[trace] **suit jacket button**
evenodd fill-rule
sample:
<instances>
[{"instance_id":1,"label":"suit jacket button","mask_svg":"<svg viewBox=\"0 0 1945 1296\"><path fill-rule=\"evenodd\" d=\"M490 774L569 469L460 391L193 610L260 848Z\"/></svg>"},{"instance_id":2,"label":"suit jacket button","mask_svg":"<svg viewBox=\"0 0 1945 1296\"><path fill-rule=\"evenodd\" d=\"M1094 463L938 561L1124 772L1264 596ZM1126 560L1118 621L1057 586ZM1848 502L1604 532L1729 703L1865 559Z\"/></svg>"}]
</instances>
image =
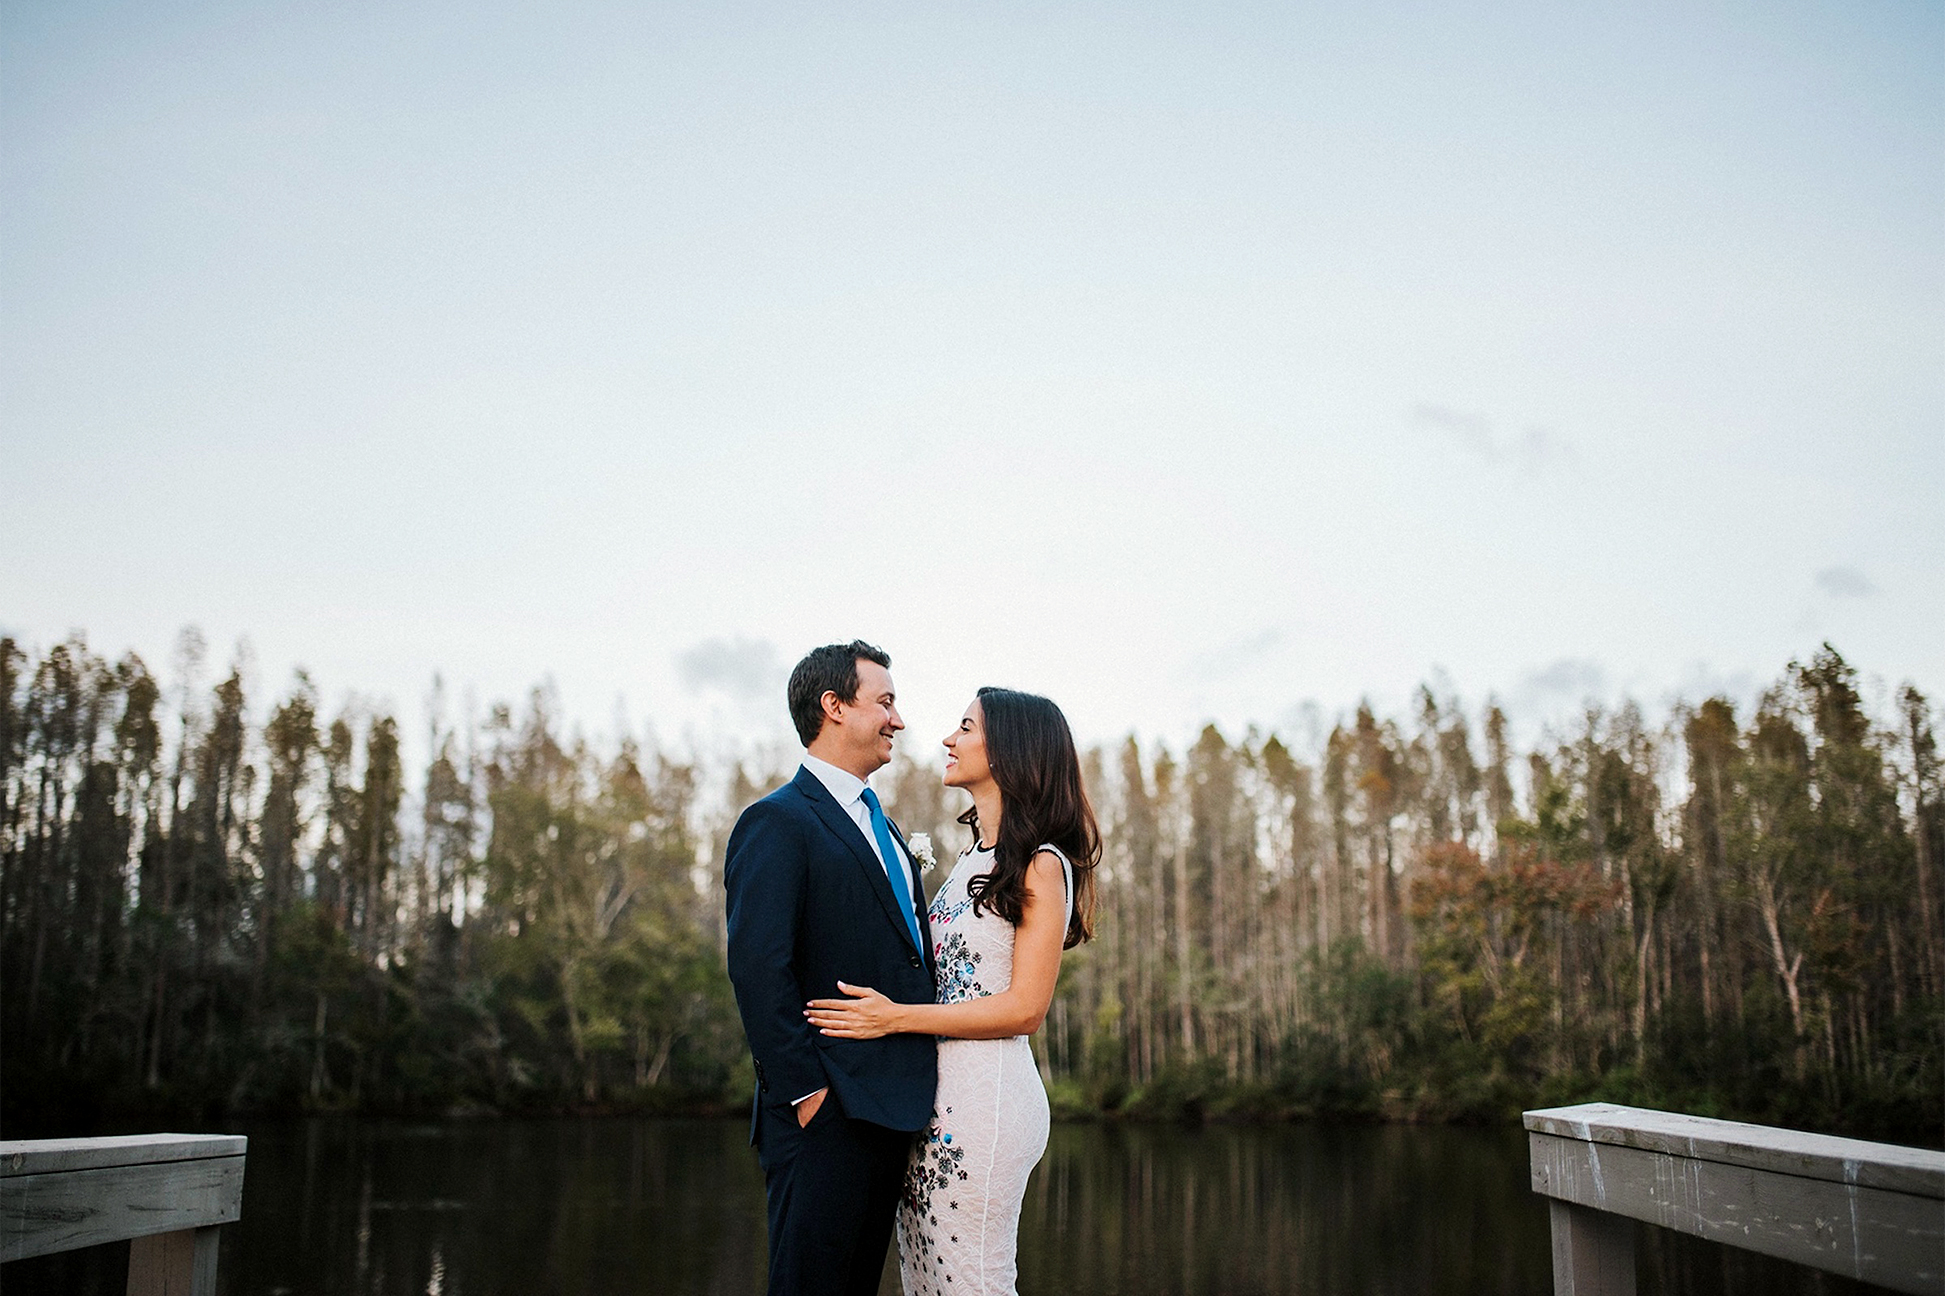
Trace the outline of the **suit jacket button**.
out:
<instances>
[{"instance_id":1,"label":"suit jacket button","mask_svg":"<svg viewBox=\"0 0 1945 1296\"><path fill-rule=\"evenodd\" d=\"M909 965L914 968L918 968L922 966L922 961L918 954L913 954L908 959Z\"/></svg>"}]
</instances>

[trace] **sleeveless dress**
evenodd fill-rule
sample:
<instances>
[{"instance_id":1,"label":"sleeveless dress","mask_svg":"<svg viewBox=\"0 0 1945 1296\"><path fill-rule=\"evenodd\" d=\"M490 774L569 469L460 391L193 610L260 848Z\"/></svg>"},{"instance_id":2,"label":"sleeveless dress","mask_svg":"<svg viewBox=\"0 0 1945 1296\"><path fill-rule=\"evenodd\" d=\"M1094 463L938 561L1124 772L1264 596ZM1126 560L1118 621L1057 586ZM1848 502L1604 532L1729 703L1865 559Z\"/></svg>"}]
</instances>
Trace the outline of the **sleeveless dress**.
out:
<instances>
[{"instance_id":1,"label":"sleeveless dress","mask_svg":"<svg viewBox=\"0 0 1945 1296\"><path fill-rule=\"evenodd\" d=\"M1014 1296L1018 1226L1028 1176L1045 1151L1049 1133L1049 1103L1025 1035L990 1040L938 1039L936 1106L931 1123L915 1146L898 1211L897 1228L904 1296ZM962 854L928 908L936 959L937 1002L954 1004L1008 989L1012 973L1015 927L986 907L976 916L966 883L992 868L992 851L973 848ZM1043 845L1061 858L1071 918L1072 864L1057 848Z\"/></svg>"}]
</instances>

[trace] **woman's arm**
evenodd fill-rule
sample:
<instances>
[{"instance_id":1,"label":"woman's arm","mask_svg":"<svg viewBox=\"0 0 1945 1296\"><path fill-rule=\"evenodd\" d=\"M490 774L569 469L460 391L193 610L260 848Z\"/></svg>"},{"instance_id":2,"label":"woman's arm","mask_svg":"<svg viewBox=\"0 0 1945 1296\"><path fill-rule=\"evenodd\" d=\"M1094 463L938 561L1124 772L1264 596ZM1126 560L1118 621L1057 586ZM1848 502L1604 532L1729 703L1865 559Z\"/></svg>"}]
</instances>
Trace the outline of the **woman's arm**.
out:
<instances>
[{"instance_id":1,"label":"woman's arm","mask_svg":"<svg viewBox=\"0 0 1945 1296\"><path fill-rule=\"evenodd\" d=\"M1022 919L1015 932L1012 975L1008 990L954 1004L897 1004L870 988L838 983L847 998L812 1000L804 1015L826 1037L868 1039L895 1033L913 1033L964 1039L993 1039L1033 1033L1045 1018L1057 980L1067 924L1066 886L1059 857L1049 851L1038 852L1028 865Z\"/></svg>"}]
</instances>

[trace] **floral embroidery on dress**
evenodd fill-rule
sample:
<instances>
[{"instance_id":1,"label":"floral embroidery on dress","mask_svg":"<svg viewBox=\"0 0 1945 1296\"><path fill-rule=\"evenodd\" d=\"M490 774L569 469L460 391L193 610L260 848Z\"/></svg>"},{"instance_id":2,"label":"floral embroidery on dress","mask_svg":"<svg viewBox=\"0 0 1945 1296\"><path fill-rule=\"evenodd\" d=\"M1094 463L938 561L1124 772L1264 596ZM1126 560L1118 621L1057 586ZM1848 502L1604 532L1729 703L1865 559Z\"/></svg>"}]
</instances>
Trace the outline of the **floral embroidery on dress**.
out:
<instances>
[{"instance_id":1,"label":"floral embroidery on dress","mask_svg":"<svg viewBox=\"0 0 1945 1296\"><path fill-rule=\"evenodd\" d=\"M933 1247L930 1240L941 1224L935 1210L959 1211L959 1203L952 1194L953 1186L968 1180L968 1173L962 1166L966 1150L964 1143L955 1145L951 1134L943 1130L940 1112L935 1112L932 1123L909 1164L900 1205L902 1235L913 1260L922 1268L928 1265L941 1270L945 1262ZM944 1114L950 1115L953 1108L947 1107ZM942 1275L950 1283L951 1275Z\"/></svg>"},{"instance_id":2,"label":"floral embroidery on dress","mask_svg":"<svg viewBox=\"0 0 1945 1296\"><path fill-rule=\"evenodd\" d=\"M974 854L973 849L969 847L966 851L962 851L953 871L936 895L928 914L931 925L938 926L950 924L974 905L972 898L961 889L958 900L947 903L954 888L953 884L959 880L958 862L964 861L968 855Z\"/></svg>"},{"instance_id":3,"label":"floral embroidery on dress","mask_svg":"<svg viewBox=\"0 0 1945 1296\"><path fill-rule=\"evenodd\" d=\"M935 907L931 913L930 920L935 926L949 924L972 907L974 902L971 896L962 896L958 901L942 908Z\"/></svg>"},{"instance_id":4,"label":"floral embroidery on dress","mask_svg":"<svg viewBox=\"0 0 1945 1296\"><path fill-rule=\"evenodd\" d=\"M981 956L979 951L970 949L963 933L949 933L936 948L936 969L937 1001L941 1003L957 1003L988 994L976 979Z\"/></svg>"}]
</instances>

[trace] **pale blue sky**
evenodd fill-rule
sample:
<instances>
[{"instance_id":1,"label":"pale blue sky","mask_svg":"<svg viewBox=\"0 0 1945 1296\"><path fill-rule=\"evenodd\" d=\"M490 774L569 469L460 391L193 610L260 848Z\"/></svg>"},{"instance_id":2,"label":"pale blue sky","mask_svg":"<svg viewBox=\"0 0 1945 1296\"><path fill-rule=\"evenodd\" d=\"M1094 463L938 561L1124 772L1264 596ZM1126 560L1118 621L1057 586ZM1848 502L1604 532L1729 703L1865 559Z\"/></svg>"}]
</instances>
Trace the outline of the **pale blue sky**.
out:
<instances>
[{"instance_id":1,"label":"pale blue sky","mask_svg":"<svg viewBox=\"0 0 1945 1296\"><path fill-rule=\"evenodd\" d=\"M201 625L217 659L248 635L263 691L307 665L332 701L355 689L415 717L432 672L492 699L551 675L571 712L600 729L620 698L664 733L784 730L775 672L809 644L860 633L889 647L913 727L930 744L980 682L1039 687L1065 704L1084 735L1185 734L1203 719L1288 725L1306 698L1333 715L1366 694L1394 709L1431 676L1476 704L1495 691L1533 724L1595 698L1747 693L1828 637L1869 674L1945 691L1945 237L1945 10L1934 4L1521 6L1436 5L121 5L10 2L0 30L0 547L0 627L41 648L72 628L165 666L177 626Z\"/></svg>"}]
</instances>

